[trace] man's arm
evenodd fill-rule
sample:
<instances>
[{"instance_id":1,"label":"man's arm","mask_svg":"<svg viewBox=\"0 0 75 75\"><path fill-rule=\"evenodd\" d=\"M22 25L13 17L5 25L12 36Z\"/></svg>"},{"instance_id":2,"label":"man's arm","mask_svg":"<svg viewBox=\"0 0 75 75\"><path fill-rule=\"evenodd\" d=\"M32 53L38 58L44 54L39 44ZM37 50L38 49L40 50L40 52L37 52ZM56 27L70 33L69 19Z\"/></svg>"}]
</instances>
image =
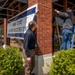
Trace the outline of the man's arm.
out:
<instances>
[{"instance_id":1,"label":"man's arm","mask_svg":"<svg viewBox=\"0 0 75 75\"><path fill-rule=\"evenodd\" d=\"M68 18L70 16L65 12L61 12L55 9L55 13L56 11L61 17Z\"/></svg>"},{"instance_id":2,"label":"man's arm","mask_svg":"<svg viewBox=\"0 0 75 75\"><path fill-rule=\"evenodd\" d=\"M30 55L29 48L28 44L29 45L30 38L30 34L29 36L28 34L24 36L24 44L25 52L27 57L27 61L30 62L31 60Z\"/></svg>"}]
</instances>

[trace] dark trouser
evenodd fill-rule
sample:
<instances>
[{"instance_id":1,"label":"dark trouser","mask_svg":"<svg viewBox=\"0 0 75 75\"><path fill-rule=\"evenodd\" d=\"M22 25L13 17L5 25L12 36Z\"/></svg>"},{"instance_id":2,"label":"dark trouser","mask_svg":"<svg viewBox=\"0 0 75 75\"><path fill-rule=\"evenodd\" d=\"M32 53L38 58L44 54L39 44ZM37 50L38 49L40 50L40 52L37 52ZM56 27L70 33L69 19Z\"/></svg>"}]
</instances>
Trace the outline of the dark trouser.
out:
<instances>
[{"instance_id":1,"label":"dark trouser","mask_svg":"<svg viewBox=\"0 0 75 75\"><path fill-rule=\"evenodd\" d=\"M70 37L72 36L72 31L68 29L63 29L62 34L62 43L60 47L60 50L64 49L65 50L66 50L70 48L71 48L71 43L70 39L71 41Z\"/></svg>"},{"instance_id":2,"label":"dark trouser","mask_svg":"<svg viewBox=\"0 0 75 75\"><path fill-rule=\"evenodd\" d=\"M31 75L32 72L35 66L35 50L33 49L34 50L30 50L31 62L29 64L25 59L25 75Z\"/></svg>"}]
</instances>

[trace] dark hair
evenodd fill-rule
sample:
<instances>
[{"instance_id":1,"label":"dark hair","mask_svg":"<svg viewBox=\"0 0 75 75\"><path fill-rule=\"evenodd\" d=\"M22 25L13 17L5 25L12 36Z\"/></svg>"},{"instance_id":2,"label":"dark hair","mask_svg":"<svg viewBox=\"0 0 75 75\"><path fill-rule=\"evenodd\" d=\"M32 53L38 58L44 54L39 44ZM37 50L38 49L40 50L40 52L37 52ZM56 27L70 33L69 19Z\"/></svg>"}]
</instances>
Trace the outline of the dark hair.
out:
<instances>
[{"instance_id":1,"label":"dark hair","mask_svg":"<svg viewBox=\"0 0 75 75\"><path fill-rule=\"evenodd\" d=\"M35 21L31 21L30 23L29 21L28 27L29 25L29 29L31 29L36 25Z\"/></svg>"}]
</instances>

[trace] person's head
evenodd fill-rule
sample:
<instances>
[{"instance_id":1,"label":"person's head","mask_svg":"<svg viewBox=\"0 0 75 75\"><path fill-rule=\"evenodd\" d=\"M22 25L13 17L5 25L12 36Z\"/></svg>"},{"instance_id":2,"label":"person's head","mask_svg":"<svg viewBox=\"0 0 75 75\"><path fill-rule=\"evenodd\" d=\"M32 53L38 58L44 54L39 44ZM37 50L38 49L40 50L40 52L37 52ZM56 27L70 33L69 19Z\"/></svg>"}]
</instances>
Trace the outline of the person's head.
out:
<instances>
[{"instance_id":1,"label":"person's head","mask_svg":"<svg viewBox=\"0 0 75 75\"><path fill-rule=\"evenodd\" d=\"M29 30L30 29L33 31L35 31L36 27L36 22L35 21L31 21L28 26L29 26Z\"/></svg>"},{"instance_id":2,"label":"person's head","mask_svg":"<svg viewBox=\"0 0 75 75\"><path fill-rule=\"evenodd\" d=\"M68 7L67 10L67 12L72 12L74 10L70 7Z\"/></svg>"}]
</instances>

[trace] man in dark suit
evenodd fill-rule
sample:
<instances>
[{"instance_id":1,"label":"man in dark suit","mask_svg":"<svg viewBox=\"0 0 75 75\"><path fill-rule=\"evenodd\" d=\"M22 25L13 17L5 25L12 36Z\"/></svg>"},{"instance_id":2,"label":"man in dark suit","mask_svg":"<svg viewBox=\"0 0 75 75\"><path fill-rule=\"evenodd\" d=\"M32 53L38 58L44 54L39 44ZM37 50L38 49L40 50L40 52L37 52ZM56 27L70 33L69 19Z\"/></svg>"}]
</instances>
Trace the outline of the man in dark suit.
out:
<instances>
[{"instance_id":1,"label":"man in dark suit","mask_svg":"<svg viewBox=\"0 0 75 75\"><path fill-rule=\"evenodd\" d=\"M29 27L24 36L24 46L26 57L26 64L25 62L26 66L26 70L25 68L26 74L24 75L35 75L33 74L32 73L35 66L35 55L36 41L35 31L36 29L36 25L35 21L31 21L29 24Z\"/></svg>"}]
</instances>

